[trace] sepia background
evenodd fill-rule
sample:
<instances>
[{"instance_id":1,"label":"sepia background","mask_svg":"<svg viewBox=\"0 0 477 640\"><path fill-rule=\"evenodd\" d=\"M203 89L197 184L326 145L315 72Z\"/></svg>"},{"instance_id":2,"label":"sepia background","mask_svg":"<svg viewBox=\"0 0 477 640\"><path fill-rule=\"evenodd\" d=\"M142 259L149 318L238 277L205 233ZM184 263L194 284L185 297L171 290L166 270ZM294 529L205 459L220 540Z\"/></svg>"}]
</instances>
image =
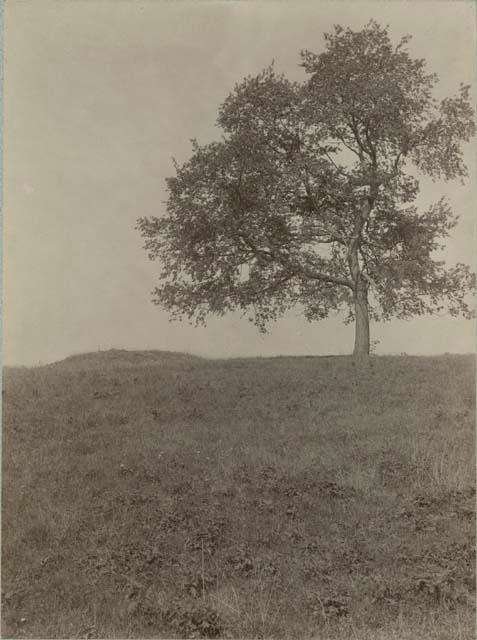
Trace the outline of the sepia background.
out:
<instances>
[{"instance_id":1,"label":"sepia background","mask_svg":"<svg viewBox=\"0 0 477 640\"><path fill-rule=\"evenodd\" d=\"M53 361L73 353L111 348L180 350L210 356L350 353L354 327L343 325L340 315L310 325L295 311L270 327L269 335L263 337L240 313L209 321L207 329L169 322L167 314L150 303L159 265L149 262L134 226L138 216L161 215L166 197L165 178L173 173L172 156L181 162L189 158L193 136L202 144L220 136L215 124L217 108L238 81L275 61L275 68L296 79L304 78L304 71L298 66L300 49L323 50L323 34L337 23L359 29L372 18L389 25L393 41L408 33L414 36L409 46L412 56L424 58L440 78L439 97L456 92L460 82L472 83L475 99L475 10L471 2L187 2L49 1L6 2L5 17L4 148L4 297L3 336L4 364L35 364ZM475 323L438 316L372 326L372 339L381 341L376 352L419 354L474 351ZM420 202L424 207L445 194L461 217L444 254L447 261L475 264L475 143L465 149L470 176L466 183L435 183L423 178Z\"/></svg>"}]
</instances>

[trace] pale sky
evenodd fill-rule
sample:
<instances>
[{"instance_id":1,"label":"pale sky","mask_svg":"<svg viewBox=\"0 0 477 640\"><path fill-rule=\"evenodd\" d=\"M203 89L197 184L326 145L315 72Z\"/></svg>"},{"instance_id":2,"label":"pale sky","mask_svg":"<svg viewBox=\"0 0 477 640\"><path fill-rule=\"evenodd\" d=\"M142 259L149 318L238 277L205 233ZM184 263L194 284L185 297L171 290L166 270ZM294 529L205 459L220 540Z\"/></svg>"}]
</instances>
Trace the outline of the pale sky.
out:
<instances>
[{"instance_id":1,"label":"pale sky","mask_svg":"<svg viewBox=\"0 0 477 640\"><path fill-rule=\"evenodd\" d=\"M357 2L194 1L184 2L7 0L5 15L4 149L3 364L35 364L53 361L74 353L110 348L179 350L215 357L259 355L351 353L354 327L343 325L341 316L310 324L294 312L272 326L266 337L238 313L210 321L207 328L196 328L185 323L170 323L167 314L150 302L160 266L148 260L134 226L139 216L160 215L164 208L166 177L173 174L172 157L184 162L191 153L190 138L206 143L219 134L214 127L218 107L242 77L257 73L275 59L275 68L298 80L305 77L298 65L301 48L319 52L323 49L323 33L337 23L359 29L372 18L389 26L394 40L408 33L414 36L409 46L413 56L424 57L440 78L439 92L443 96L456 91L460 82L472 84L475 102L475 12L473 4L465 1ZM475 351L475 324L442 316L372 325L372 340L380 340L377 352L439 353ZM464 150L471 176L466 184L423 181L421 203L427 204L446 194L461 220L447 246L446 259L475 265L476 230L475 219L475 142Z\"/></svg>"}]
</instances>

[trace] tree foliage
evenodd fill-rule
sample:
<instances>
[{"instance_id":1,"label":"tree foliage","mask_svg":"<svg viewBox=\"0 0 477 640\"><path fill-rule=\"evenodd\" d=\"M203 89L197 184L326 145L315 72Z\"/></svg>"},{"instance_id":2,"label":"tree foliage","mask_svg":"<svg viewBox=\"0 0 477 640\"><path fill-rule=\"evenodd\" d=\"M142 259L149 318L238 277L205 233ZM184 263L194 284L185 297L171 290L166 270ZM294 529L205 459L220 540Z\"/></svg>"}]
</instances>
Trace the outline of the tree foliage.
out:
<instances>
[{"instance_id":1,"label":"tree foliage","mask_svg":"<svg viewBox=\"0 0 477 640\"><path fill-rule=\"evenodd\" d=\"M201 145L194 141L192 157L182 165L175 164L175 175L167 180L168 196L165 216L139 219L138 226L151 259L161 260L161 284L154 290L154 300L178 318L185 316L203 322L210 313L221 315L232 309L252 310L252 318L260 329L297 304L309 321L324 318L332 311L346 309L348 321L360 313L379 321L442 311L469 317L474 313L467 294L475 288L475 277L464 263L447 267L437 254L458 220L444 197L423 212L416 205L419 188L418 172L438 180L463 179L467 174L461 146L476 133L468 86L462 85L456 95L438 102L433 96L438 76L427 72L424 60L409 57L407 36L394 47L386 29L371 21L361 32L336 26L333 33L326 34L323 53L301 52L301 63L308 77L303 83L290 81L270 67L236 85L219 109L218 123L224 133L221 141ZM364 349L369 351L369 334Z\"/></svg>"}]
</instances>

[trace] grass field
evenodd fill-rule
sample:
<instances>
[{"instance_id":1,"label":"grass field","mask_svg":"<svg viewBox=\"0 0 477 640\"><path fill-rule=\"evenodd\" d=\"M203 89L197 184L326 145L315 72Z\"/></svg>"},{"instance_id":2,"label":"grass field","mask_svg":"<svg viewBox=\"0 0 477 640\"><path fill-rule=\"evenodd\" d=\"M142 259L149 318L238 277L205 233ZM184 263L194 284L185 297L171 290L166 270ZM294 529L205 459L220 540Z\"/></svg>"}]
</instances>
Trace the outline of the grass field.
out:
<instances>
[{"instance_id":1,"label":"grass field","mask_svg":"<svg viewBox=\"0 0 477 640\"><path fill-rule=\"evenodd\" d=\"M474 638L475 600L475 362L472 356L414 357L374 357L361 373L348 357L282 358L211 361L174 353L109 351L69 358L56 364L34 368L7 368L4 372L3 403L2 636L12 638L170 638L177 637L354 639L359 640L464 640Z\"/></svg>"}]
</instances>

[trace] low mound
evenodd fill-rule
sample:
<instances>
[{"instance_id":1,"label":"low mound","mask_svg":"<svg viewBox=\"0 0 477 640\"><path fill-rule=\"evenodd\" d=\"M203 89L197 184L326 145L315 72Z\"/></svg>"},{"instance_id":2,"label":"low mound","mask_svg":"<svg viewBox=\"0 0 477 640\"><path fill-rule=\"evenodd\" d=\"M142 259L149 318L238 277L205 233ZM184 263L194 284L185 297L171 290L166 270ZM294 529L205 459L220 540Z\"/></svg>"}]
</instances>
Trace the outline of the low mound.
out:
<instances>
[{"instance_id":1,"label":"low mound","mask_svg":"<svg viewBox=\"0 0 477 640\"><path fill-rule=\"evenodd\" d=\"M168 364L175 364L182 365L201 360L200 357L180 352L156 350L142 351L132 351L121 349L111 349L109 350L73 355L59 361L46 366L51 367L60 367L84 368L88 369L130 366L138 366Z\"/></svg>"}]
</instances>

